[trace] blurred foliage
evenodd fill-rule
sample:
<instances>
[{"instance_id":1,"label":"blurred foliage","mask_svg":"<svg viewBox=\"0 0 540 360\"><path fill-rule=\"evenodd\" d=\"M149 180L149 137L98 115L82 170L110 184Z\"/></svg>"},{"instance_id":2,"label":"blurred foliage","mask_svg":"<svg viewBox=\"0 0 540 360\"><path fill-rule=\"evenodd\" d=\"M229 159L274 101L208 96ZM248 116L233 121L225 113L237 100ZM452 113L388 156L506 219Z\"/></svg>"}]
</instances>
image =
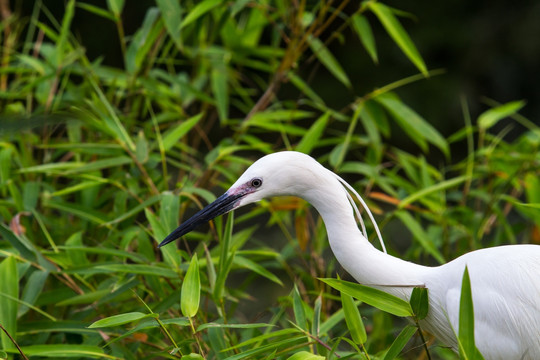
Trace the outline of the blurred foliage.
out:
<instances>
[{"instance_id":1,"label":"blurred foliage","mask_svg":"<svg viewBox=\"0 0 540 360\"><path fill-rule=\"evenodd\" d=\"M232 359L409 358L453 358L457 357L428 336L425 350L416 328L385 312L355 302L353 294L340 294L316 278L333 277L342 271L330 255L323 223L305 202L290 198L273 199L233 216L216 219L211 228L188 234L178 247L155 248L158 243L195 209L215 199L258 156L287 148L308 153L362 189L382 228L390 252L407 260L430 264L442 263L472 249L509 243L540 242L539 128L518 113L525 102L495 103L477 119L471 120L466 99L462 99L464 126L447 139L398 96L404 86L441 72L430 71L401 22L412 15L379 2L229 1L212 0L196 1L156 0L133 35L125 35L123 13L131 4L110 0L102 8L90 2L68 0L62 18L54 17L44 1L36 1L29 18L14 12L2 1L0 96L0 292L1 358L60 357L126 359L182 358ZM380 62L376 38L387 37L418 74L400 78L357 97L345 107L336 110L309 85L318 72L330 74L342 86L334 92L346 91L353 83L328 46L346 46L351 33L364 45L364 64ZM105 66L100 58L88 58L79 37L71 32L75 12L102 17L114 25L115 33L95 28L93 36L119 38L124 66ZM527 129L517 137L507 138L508 126L495 133L494 126L505 117ZM385 141L395 130L418 149L414 155ZM419 318L424 308L404 303L405 314ZM452 157L451 147L466 147L466 159ZM294 87L295 99L280 96L280 87ZM443 156L437 164L429 163L428 153ZM317 73L307 74L302 69L315 62Z\"/></svg>"}]
</instances>

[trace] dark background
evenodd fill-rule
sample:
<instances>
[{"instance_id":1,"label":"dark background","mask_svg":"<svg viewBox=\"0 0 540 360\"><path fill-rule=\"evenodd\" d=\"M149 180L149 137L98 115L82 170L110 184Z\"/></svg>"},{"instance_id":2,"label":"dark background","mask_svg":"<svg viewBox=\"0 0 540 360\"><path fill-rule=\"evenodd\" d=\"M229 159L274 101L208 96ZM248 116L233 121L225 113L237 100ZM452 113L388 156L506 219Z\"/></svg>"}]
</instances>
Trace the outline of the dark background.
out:
<instances>
[{"instance_id":1,"label":"dark background","mask_svg":"<svg viewBox=\"0 0 540 360\"><path fill-rule=\"evenodd\" d=\"M424 59L429 69L445 69L444 74L408 85L397 91L407 104L423 116L446 137L464 125L460 99L462 95L467 99L473 121L483 111L489 108L484 98L489 98L501 103L523 99L527 101L527 106L520 112L536 123L540 112L539 66L540 50L540 2L536 1L399 1L391 0L384 3L410 13L412 18L400 18ZM374 31L380 63L375 66L351 30L345 30L344 35L348 37L344 47L339 40L331 42L330 49L350 77L354 89L347 89L322 67L313 62L313 68L299 70L306 72L316 71L311 84L329 106L338 109L350 103L354 97L363 95L372 90L418 72L409 60L404 56L372 14L367 14ZM116 67L124 67L115 24L77 7L72 30L86 49L90 59L102 57L104 64ZM133 34L140 26L148 8L155 5L154 1L146 0L128 1L124 4L123 21L126 34ZM60 0L47 0L43 3L57 19L62 19L65 1ZM11 9L29 16L34 6L34 1L11 0ZM299 96L295 88L283 86L278 95L282 98ZM108 8L105 0L87 2L101 8ZM510 136L515 136L522 132L523 128L515 124ZM352 1L345 11L354 12L359 3ZM500 123L494 130L496 132L513 121L507 120ZM395 132L391 141L401 147L399 135ZM47 19L42 15L41 20L47 23ZM330 35L328 30L322 39Z\"/></svg>"}]
</instances>

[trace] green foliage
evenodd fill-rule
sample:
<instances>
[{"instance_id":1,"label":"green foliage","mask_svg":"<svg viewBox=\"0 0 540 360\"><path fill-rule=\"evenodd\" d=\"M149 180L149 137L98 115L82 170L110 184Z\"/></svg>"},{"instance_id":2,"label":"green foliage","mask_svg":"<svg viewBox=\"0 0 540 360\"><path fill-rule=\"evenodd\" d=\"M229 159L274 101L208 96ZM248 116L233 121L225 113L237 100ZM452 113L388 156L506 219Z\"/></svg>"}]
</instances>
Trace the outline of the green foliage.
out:
<instances>
[{"instance_id":1,"label":"green foliage","mask_svg":"<svg viewBox=\"0 0 540 360\"><path fill-rule=\"evenodd\" d=\"M427 293L416 289L410 304L362 285L329 278L343 271L331 258L323 224L304 202L289 198L264 201L249 210L215 220L209 228L196 229L174 245L157 248L157 244L183 220L227 189L251 162L263 154L286 149L307 152L360 188L380 223L389 251L410 261L437 264L479 247L519 242L524 236L538 242L540 190L538 175L540 130L518 113L525 102L494 103L473 122L464 104L464 128L447 138L398 96L404 86L432 75L399 18L408 14L379 2L348 3L269 1L192 1L156 0L133 33L126 34L125 18L134 2L108 0L103 8L88 2L69 0L60 18L55 18L48 2L37 1L29 18L15 12L3 21L0 83L0 291L1 358L50 357L129 359L177 358L182 359L336 359L415 358L424 352L415 327L388 313L420 319L427 314ZM383 66L385 60L376 41L387 37L416 74L370 89L354 83L347 67L330 50L336 46L362 46L366 51L358 66ZM119 39L120 65L113 66L103 58L89 58L83 40L89 35ZM336 107L326 92L311 85L313 63L319 74L329 73L328 87L353 98L347 106ZM77 16L98 16L113 25L83 36L73 30ZM510 138L499 127L506 120L526 128L521 135ZM390 144L388 140L396 132L412 145L406 151ZM407 249L390 237L397 229L413 239ZM452 358L438 343L428 349L432 358ZM469 152L462 160L451 151L465 144ZM475 343L463 338L466 350Z\"/></svg>"}]
</instances>

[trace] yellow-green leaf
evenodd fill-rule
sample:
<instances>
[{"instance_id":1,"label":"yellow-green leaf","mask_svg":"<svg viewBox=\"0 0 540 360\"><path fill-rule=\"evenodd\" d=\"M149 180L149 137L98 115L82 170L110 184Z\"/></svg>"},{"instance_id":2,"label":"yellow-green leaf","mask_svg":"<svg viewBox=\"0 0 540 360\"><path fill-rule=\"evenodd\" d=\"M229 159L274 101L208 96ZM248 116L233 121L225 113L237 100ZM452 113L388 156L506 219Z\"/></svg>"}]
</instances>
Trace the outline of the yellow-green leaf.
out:
<instances>
[{"instance_id":1,"label":"yellow-green leaf","mask_svg":"<svg viewBox=\"0 0 540 360\"><path fill-rule=\"evenodd\" d=\"M337 290L355 298L379 309L397 316L412 316L413 313L409 303L401 299L377 289L363 285L337 279L328 278L320 279L320 280Z\"/></svg>"},{"instance_id":2,"label":"yellow-green leaf","mask_svg":"<svg viewBox=\"0 0 540 360\"><path fill-rule=\"evenodd\" d=\"M365 328L358 308L351 296L341 291L341 300L347 326L351 334L352 340L357 344L363 344L367 341L367 336Z\"/></svg>"},{"instance_id":3,"label":"yellow-green leaf","mask_svg":"<svg viewBox=\"0 0 540 360\"><path fill-rule=\"evenodd\" d=\"M310 353L306 351L300 351L289 357L287 360L323 360L326 358L323 356L317 355Z\"/></svg>"},{"instance_id":4,"label":"yellow-green leaf","mask_svg":"<svg viewBox=\"0 0 540 360\"><path fill-rule=\"evenodd\" d=\"M91 324L88 328L97 328L112 327L121 325L135 321L139 320L146 317L152 316L152 314L146 314L139 312L131 312L127 313L115 315L105 318L99 320Z\"/></svg>"},{"instance_id":5,"label":"yellow-green leaf","mask_svg":"<svg viewBox=\"0 0 540 360\"><path fill-rule=\"evenodd\" d=\"M409 136L413 140L421 147L423 151L427 151L427 142L431 143L436 146L448 157L450 152L448 144L438 131L417 113L406 105L393 93L384 93L376 97L375 100L385 108L397 123Z\"/></svg>"},{"instance_id":6,"label":"yellow-green leaf","mask_svg":"<svg viewBox=\"0 0 540 360\"><path fill-rule=\"evenodd\" d=\"M357 34L362 44L372 59L374 63L378 63L378 58L377 51L373 34L371 27L366 17L359 14L355 14L351 17L353 28Z\"/></svg>"},{"instance_id":7,"label":"yellow-green leaf","mask_svg":"<svg viewBox=\"0 0 540 360\"><path fill-rule=\"evenodd\" d=\"M478 118L478 126L483 129L487 129L493 126L500 120L504 118L512 115L520 110L525 105L525 101L514 101L492 108L482 113Z\"/></svg>"},{"instance_id":8,"label":"yellow-green leaf","mask_svg":"<svg viewBox=\"0 0 540 360\"><path fill-rule=\"evenodd\" d=\"M192 317L196 315L199 307L200 297L200 281L199 268L197 254L194 254L193 258L192 258L184 279L181 290L181 310L184 316Z\"/></svg>"},{"instance_id":9,"label":"yellow-green leaf","mask_svg":"<svg viewBox=\"0 0 540 360\"><path fill-rule=\"evenodd\" d=\"M11 336L16 340L17 334L17 318L18 304L14 299L18 299L19 290L17 265L14 256L9 256L0 263L0 292L9 296L10 297L0 296L0 323ZM5 350L15 349L15 346L6 334L2 331L0 331L0 347Z\"/></svg>"},{"instance_id":10,"label":"yellow-green leaf","mask_svg":"<svg viewBox=\"0 0 540 360\"><path fill-rule=\"evenodd\" d=\"M180 125L173 128L169 131L163 135L163 146L165 151L169 151L173 146L197 124L204 114L202 113L199 114L181 122Z\"/></svg>"},{"instance_id":11,"label":"yellow-green leaf","mask_svg":"<svg viewBox=\"0 0 540 360\"><path fill-rule=\"evenodd\" d=\"M421 56L407 33L395 16L390 8L379 2L369 1L368 5L371 10L377 17L385 29L392 38L404 53L411 61L422 73L424 76L428 76L427 68Z\"/></svg>"}]
</instances>

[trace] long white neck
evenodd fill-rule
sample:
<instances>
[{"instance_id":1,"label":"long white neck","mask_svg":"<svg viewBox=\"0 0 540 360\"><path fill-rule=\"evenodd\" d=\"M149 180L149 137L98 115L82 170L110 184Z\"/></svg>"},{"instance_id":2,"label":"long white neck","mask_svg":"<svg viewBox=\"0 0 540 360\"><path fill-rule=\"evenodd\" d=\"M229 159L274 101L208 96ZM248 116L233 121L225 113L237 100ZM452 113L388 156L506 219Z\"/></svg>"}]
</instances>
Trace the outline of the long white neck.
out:
<instances>
[{"instance_id":1,"label":"long white neck","mask_svg":"<svg viewBox=\"0 0 540 360\"><path fill-rule=\"evenodd\" d=\"M315 207L322 217L326 226L329 242L333 252L341 266L361 284L373 285L386 292L408 301L412 288L407 286L423 285L423 276L430 268L407 262L377 250L361 233L355 220L353 210L347 199L346 191L332 173L327 170L317 180L317 186L306 191L302 196Z\"/></svg>"}]
</instances>

